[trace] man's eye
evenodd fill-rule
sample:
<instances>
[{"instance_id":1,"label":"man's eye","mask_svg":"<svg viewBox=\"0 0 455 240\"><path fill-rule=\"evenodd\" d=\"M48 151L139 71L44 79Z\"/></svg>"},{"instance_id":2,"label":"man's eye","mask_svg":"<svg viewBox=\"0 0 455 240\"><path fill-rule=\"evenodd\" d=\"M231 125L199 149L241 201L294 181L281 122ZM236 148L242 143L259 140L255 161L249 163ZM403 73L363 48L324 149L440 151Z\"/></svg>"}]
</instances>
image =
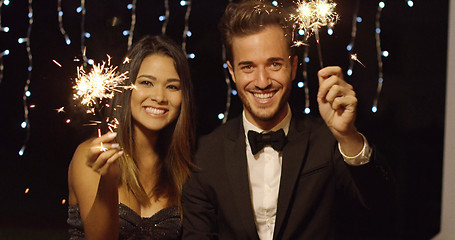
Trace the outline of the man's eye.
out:
<instances>
[{"instance_id":1,"label":"man's eye","mask_svg":"<svg viewBox=\"0 0 455 240\"><path fill-rule=\"evenodd\" d=\"M246 65L241 67L242 71L247 72L252 72L254 68L252 65Z\"/></svg>"},{"instance_id":2,"label":"man's eye","mask_svg":"<svg viewBox=\"0 0 455 240\"><path fill-rule=\"evenodd\" d=\"M282 64L277 62L273 62L270 66L271 69L273 70L277 70L281 69L282 65Z\"/></svg>"}]
</instances>

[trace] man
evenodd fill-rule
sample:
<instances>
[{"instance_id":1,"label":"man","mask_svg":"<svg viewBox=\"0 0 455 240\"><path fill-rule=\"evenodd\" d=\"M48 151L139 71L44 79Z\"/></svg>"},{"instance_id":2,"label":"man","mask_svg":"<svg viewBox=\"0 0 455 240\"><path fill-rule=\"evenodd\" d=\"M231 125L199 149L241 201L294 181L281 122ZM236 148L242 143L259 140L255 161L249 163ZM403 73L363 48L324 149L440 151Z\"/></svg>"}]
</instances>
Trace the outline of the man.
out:
<instances>
[{"instance_id":1,"label":"man","mask_svg":"<svg viewBox=\"0 0 455 240\"><path fill-rule=\"evenodd\" d=\"M341 69L337 67L327 67L318 72L319 85L318 98L319 110L324 122L292 112L288 100L298 64L292 49L291 29L279 9L262 2L246 2L238 4L230 4L227 8L221 24L229 60L228 67L244 107L242 116L231 120L200 140L195 160L196 167L183 189L182 203L183 209L183 239L336 239L339 230L334 220L337 204L334 200L341 196L369 208L375 208L387 191L386 172L375 157L365 138L354 127L357 102L352 86L344 81ZM280 136L270 135L259 137L253 132L266 133L277 131ZM258 147L253 141L264 137L268 142Z\"/></svg>"}]
</instances>

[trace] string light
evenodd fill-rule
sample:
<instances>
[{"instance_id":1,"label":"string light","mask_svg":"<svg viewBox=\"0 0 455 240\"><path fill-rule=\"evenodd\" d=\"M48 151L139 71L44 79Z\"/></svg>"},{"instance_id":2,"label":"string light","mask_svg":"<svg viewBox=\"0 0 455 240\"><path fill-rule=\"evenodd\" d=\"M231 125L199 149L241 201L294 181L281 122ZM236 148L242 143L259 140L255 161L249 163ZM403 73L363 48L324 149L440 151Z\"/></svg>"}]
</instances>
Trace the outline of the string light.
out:
<instances>
[{"instance_id":1,"label":"string light","mask_svg":"<svg viewBox=\"0 0 455 240\"><path fill-rule=\"evenodd\" d=\"M63 13L61 5L61 0L58 0L57 3L58 18L59 26L60 31L63 36L64 36L66 44L69 45L71 44L71 41L63 26Z\"/></svg>"},{"instance_id":2,"label":"string light","mask_svg":"<svg viewBox=\"0 0 455 240\"><path fill-rule=\"evenodd\" d=\"M3 64L3 56L9 55L9 50L7 49L2 52L0 52L0 83L2 82L3 76L4 65ZM9 27L3 27L2 22L2 14L1 16L3 5L3 1L0 1L0 31L5 32L9 32ZM9 1L5 1L5 5L8 5L9 3Z\"/></svg>"},{"instance_id":3,"label":"string light","mask_svg":"<svg viewBox=\"0 0 455 240\"><path fill-rule=\"evenodd\" d=\"M183 30L182 48L185 53L186 53L187 38L189 37L187 33L189 32L189 17L191 13L192 2L189 0L185 1L182 1L180 2L182 6L186 6L187 7L184 20L185 21L184 32ZM191 55L190 53L190 58L193 59L195 58L195 54L193 52ZM184 4L181 3L184 2Z\"/></svg>"},{"instance_id":4,"label":"string light","mask_svg":"<svg viewBox=\"0 0 455 240\"><path fill-rule=\"evenodd\" d=\"M414 2L411 0L407 0L407 3L409 7L413 7L414 6Z\"/></svg>"},{"instance_id":5,"label":"string light","mask_svg":"<svg viewBox=\"0 0 455 240\"><path fill-rule=\"evenodd\" d=\"M230 108L231 104L231 94L236 95L237 93L237 91L233 90L230 81L228 67L227 62L226 64L227 59L226 54L226 50L224 45L222 45L222 58L224 63L223 66L223 70L225 77L225 81L227 89L227 95L225 111L223 116L222 121L223 125L227 121Z\"/></svg>"},{"instance_id":6,"label":"string light","mask_svg":"<svg viewBox=\"0 0 455 240\"><path fill-rule=\"evenodd\" d=\"M81 0L81 6L77 8L77 12L80 13L81 13L81 25L80 23L81 31L81 38L80 36L81 41L81 45L80 49L82 54L83 65L86 66L88 62L88 60L86 54L86 43L85 38L86 40L85 23L86 11L85 4L85 0Z\"/></svg>"},{"instance_id":7,"label":"string light","mask_svg":"<svg viewBox=\"0 0 455 240\"><path fill-rule=\"evenodd\" d=\"M127 47L128 51L130 49L132 45L134 32L136 23L136 12L137 0L133 0L133 2L127 6L129 10L130 8L131 10L131 20L130 29L128 32L128 48ZM124 34L125 36L125 33Z\"/></svg>"},{"instance_id":8,"label":"string light","mask_svg":"<svg viewBox=\"0 0 455 240\"><path fill-rule=\"evenodd\" d=\"M19 156L23 156L28 142L30 137L30 129L29 112L29 108L27 102L27 98L32 95L29 90L30 85L31 81L31 77L33 62L30 45L31 34L33 23L33 15L32 0L28 0L28 12L29 24L27 30L27 36L24 38L19 38L18 41L20 43L25 43L27 52L29 65L27 69L28 71L27 79L24 88L23 102L24 116L24 120L21 124L22 128L26 129L26 134L23 145L19 151Z\"/></svg>"},{"instance_id":9,"label":"string light","mask_svg":"<svg viewBox=\"0 0 455 240\"><path fill-rule=\"evenodd\" d=\"M160 16L159 19L160 21L164 21L161 30L162 34L165 34L166 32L167 26L169 19L170 12L169 8L169 4L168 0L164 0L165 14L164 16Z\"/></svg>"},{"instance_id":10,"label":"string light","mask_svg":"<svg viewBox=\"0 0 455 240\"><path fill-rule=\"evenodd\" d=\"M310 62L309 53L309 46L307 45L304 46L303 60L304 60L302 64L303 64L303 69L302 73L303 79L303 84L305 96L305 107L304 111L307 115L308 114L311 112L310 109L310 103L309 90L309 86L308 81L309 83L308 76L308 63Z\"/></svg>"},{"instance_id":11,"label":"string light","mask_svg":"<svg viewBox=\"0 0 455 240\"><path fill-rule=\"evenodd\" d=\"M376 49L377 53L378 71L378 79L377 88L375 96L373 100L372 111L373 113L377 112L378 108L378 99L380 94L382 90L383 80L383 64L382 60L383 52L381 48L381 43L380 39L381 27L380 23L381 15L382 11L385 6L385 3L381 1L378 5L375 21L375 29L376 27L375 35Z\"/></svg>"}]
</instances>

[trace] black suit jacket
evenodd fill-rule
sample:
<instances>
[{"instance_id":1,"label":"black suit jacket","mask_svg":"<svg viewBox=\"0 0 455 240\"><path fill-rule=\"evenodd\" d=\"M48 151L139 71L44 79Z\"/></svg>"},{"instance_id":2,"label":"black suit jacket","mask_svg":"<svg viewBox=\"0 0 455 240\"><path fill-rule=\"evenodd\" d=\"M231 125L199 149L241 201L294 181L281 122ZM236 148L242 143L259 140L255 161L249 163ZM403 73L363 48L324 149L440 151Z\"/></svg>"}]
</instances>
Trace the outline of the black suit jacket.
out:
<instances>
[{"instance_id":1,"label":"black suit jacket","mask_svg":"<svg viewBox=\"0 0 455 240\"><path fill-rule=\"evenodd\" d=\"M337 239L338 229L336 219L337 211L337 199L341 196L349 202L355 201L366 207L377 207L388 193L387 173L374 155L367 165L354 167L347 165L343 160L337 147L337 142L322 120L308 117L299 117L294 114L287 137L288 141L282 152L282 171L278 201L274 239ZM182 199L183 213L183 239L258 239L250 194L244 130L241 117L237 117L218 128L210 134L200 139L195 159L196 168L184 186Z\"/></svg>"}]
</instances>

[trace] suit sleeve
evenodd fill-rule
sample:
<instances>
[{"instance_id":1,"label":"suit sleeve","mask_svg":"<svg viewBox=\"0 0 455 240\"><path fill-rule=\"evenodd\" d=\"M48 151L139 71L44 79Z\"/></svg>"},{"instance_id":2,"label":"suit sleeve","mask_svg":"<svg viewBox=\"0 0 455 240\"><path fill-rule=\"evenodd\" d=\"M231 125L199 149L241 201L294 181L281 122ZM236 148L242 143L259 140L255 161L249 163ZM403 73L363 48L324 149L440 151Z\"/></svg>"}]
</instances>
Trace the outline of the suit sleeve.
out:
<instances>
[{"instance_id":1,"label":"suit sleeve","mask_svg":"<svg viewBox=\"0 0 455 240\"><path fill-rule=\"evenodd\" d=\"M182 239L190 240L191 239L199 240L210 239L218 239L216 225L216 211L214 206L207 193L207 191L201 183L199 178L201 173L200 170L194 170L190 177L188 179L183 188L182 198L183 218L183 232Z\"/></svg>"}]
</instances>

